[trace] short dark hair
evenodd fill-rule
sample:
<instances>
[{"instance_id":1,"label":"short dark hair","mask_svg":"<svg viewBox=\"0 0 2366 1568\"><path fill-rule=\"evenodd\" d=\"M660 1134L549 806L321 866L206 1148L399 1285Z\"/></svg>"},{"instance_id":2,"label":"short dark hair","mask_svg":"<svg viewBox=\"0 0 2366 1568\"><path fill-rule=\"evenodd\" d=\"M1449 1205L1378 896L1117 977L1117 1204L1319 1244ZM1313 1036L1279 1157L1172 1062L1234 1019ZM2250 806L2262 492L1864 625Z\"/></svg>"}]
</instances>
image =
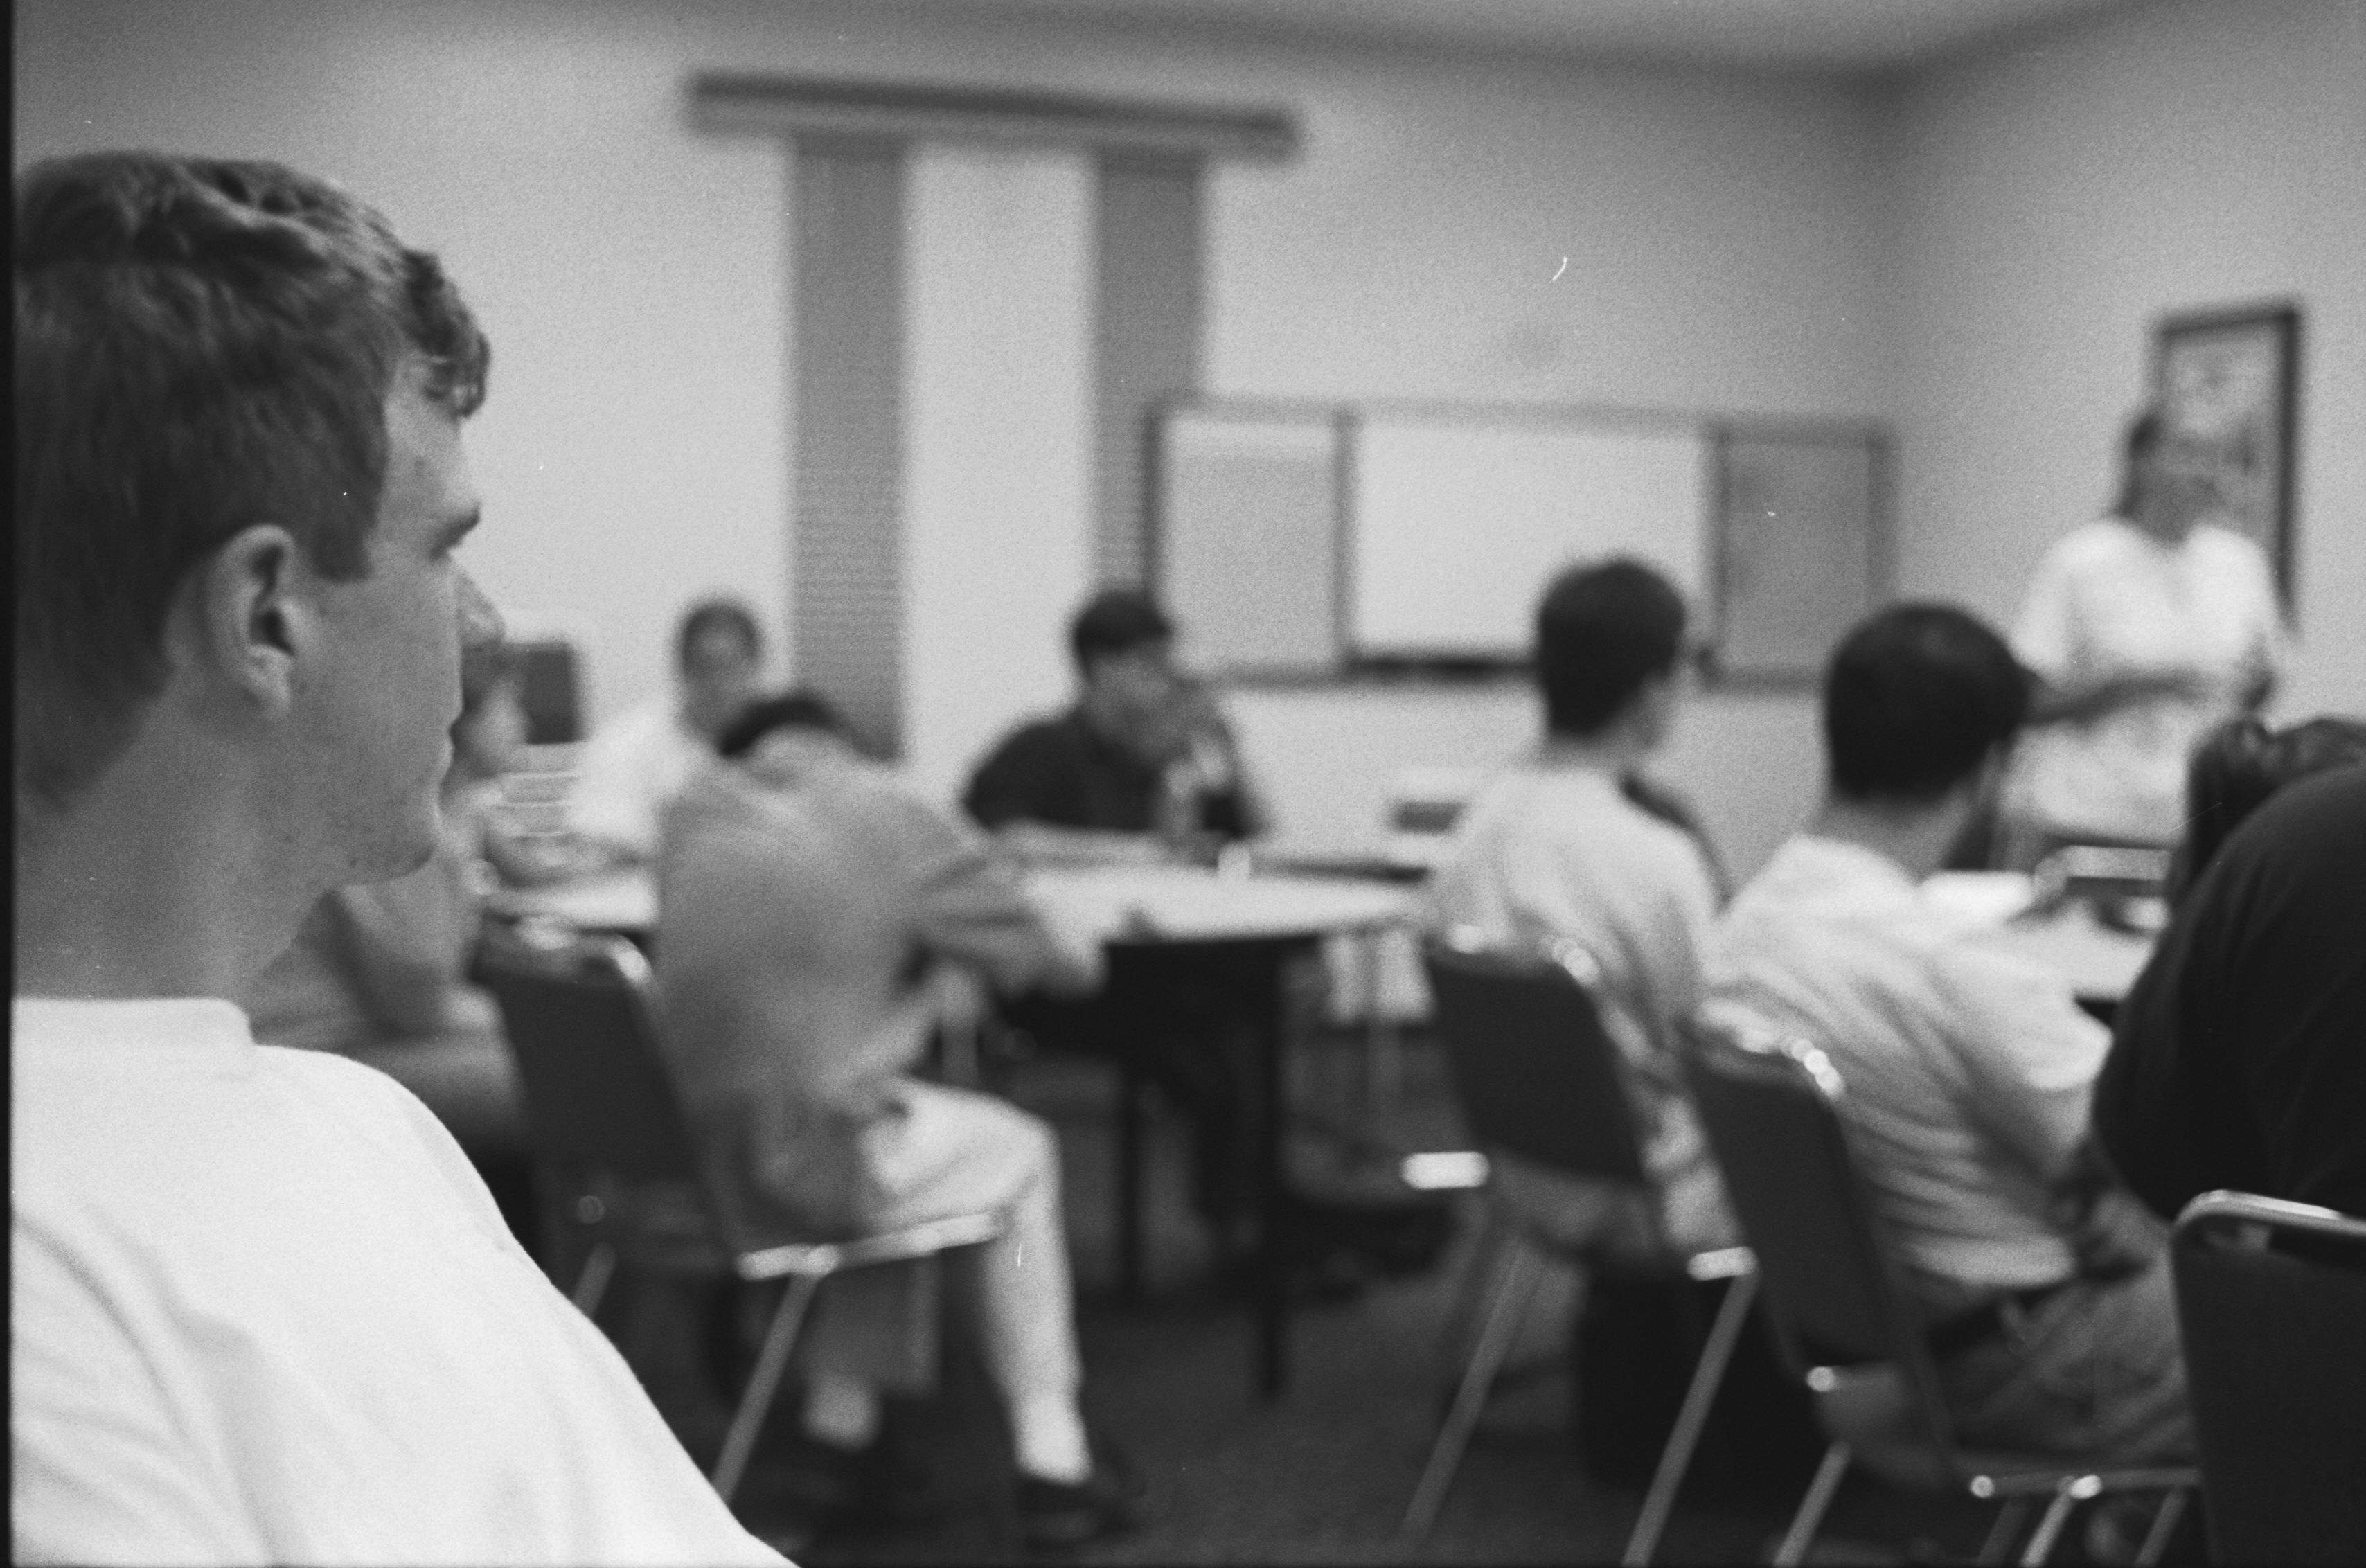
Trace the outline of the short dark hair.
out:
<instances>
[{"instance_id":1,"label":"short dark hair","mask_svg":"<svg viewBox=\"0 0 2366 1568\"><path fill-rule=\"evenodd\" d=\"M17 775L19 796L60 807L103 771L130 740L139 709L165 682L163 631L173 599L191 572L243 527L268 520L288 529L312 568L336 581L364 576L388 458L386 400L408 365L424 364L426 393L456 419L480 405L490 355L485 337L434 254L403 246L380 214L334 185L275 164L108 152L39 163L17 176L15 194Z\"/></svg>"},{"instance_id":2,"label":"short dark hair","mask_svg":"<svg viewBox=\"0 0 2366 1568\"><path fill-rule=\"evenodd\" d=\"M1659 571L1633 558L1622 558L1563 571L1549 585L1535 615L1535 674L1551 733L1583 737L1600 731L1626 707L1648 681L1672 672L1682 654L1687 611L1680 594Z\"/></svg>"},{"instance_id":3,"label":"short dark hair","mask_svg":"<svg viewBox=\"0 0 2366 1568\"><path fill-rule=\"evenodd\" d=\"M2131 417L2122 435L2120 485L2112 513L2123 518L2133 516L2140 500L2142 466L2171 434L2173 428L2167 409L2156 402L2140 407Z\"/></svg>"},{"instance_id":4,"label":"short dark hair","mask_svg":"<svg viewBox=\"0 0 2366 1568\"><path fill-rule=\"evenodd\" d=\"M2027 714L2031 681L2001 637L1976 616L1949 604L1907 604L1879 611L1846 636L1828 664L1822 689L1822 721L1831 786L1838 795L1855 801L1932 802L1976 775L1989 757L2015 735Z\"/></svg>"},{"instance_id":5,"label":"short dark hair","mask_svg":"<svg viewBox=\"0 0 2366 1568\"><path fill-rule=\"evenodd\" d=\"M1149 595L1134 590L1114 589L1097 593L1071 618L1068 640L1073 660L1079 671L1086 671L1093 660L1109 655L1121 655L1149 645L1170 642L1176 633L1173 624Z\"/></svg>"},{"instance_id":6,"label":"short dark hair","mask_svg":"<svg viewBox=\"0 0 2366 1568\"><path fill-rule=\"evenodd\" d=\"M2174 859L2169 893L2178 902L2198 881L2227 838L2260 806L2284 787L2312 773L2366 763L2366 721L2325 716L2273 731L2255 716L2231 720L2207 734L2190 758L2187 778L2187 823Z\"/></svg>"},{"instance_id":7,"label":"short dark hair","mask_svg":"<svg viewBox=\"0 0 2366 1568\"><path fill-rule=\"evenodd\" d=\"M799 689L753 702L719 734L716 743L717 754L733 761L746 756L762 739L774 731L786 728L817 729L845 739L851 738L846 722L837 708L819 694Z\"/></svg>"},{"instance_id":8,"label":"short dark hair","mask_svg":"<svg viewBox=\"0 0 2366 1568\"><path fill-rule=\"evenodd\" d=\"M674 649L677 669L687 668L692 649L701 640L718 630L738 636L750 657L760 657L764 641L755 614L742 602L729 597L713 597L697 602L685 612L677 628Z\"/></svg>"}]
</instances>

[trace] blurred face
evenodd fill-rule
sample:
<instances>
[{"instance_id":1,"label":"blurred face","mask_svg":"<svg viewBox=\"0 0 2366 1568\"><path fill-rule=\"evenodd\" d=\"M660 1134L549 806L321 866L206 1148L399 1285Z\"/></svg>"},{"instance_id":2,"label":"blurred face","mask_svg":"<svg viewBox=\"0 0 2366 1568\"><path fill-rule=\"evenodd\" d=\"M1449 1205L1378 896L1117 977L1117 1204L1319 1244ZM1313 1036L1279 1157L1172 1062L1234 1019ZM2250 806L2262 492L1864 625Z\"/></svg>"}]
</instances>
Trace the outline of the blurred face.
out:
<instances>
[{"instance_id":1,"label":"blurred face","mask_svg":"<svg viewBox=\"0 0 2366 1568\"><path fill-rule=\"evenodd\" d=\"M299 696L297 750L315 809L327 832L332 874L341 883L398 876L424 862L436 841L438 790L451 759L450 731L460 709L461 650L499 637L501 618L456 559L456 548L477 522L479 503L456 420L418 391L414 376L405 375L388 400L388 466L365 576L354 581L317 583L320 637Z\"/></svg>"},{"instance_id":2,"label":"blurred face","mask_svg":"<svg viewBox=\"0 0 2366 1568\"><path fill-rule=\"evenodd\" d=\"M1105 653L1091 659L1085 670L1085 707L1095 724L1112 738L1141 746L1155 746L1160 733L1162 717L1181 690L1171 662L1171 646L1164 641L1146 644L1118 653Z\"/></svg>"},{"instance_id":3,"label":"blurred face","mask_svg":"<svg viewBox=\"0 0 2366 1568\"><path fill-rule=\"evenodd\" d=\"M480 698L476 707L456 728L454 772L470 771L482 777L495 777L513 768L525 741L528 728L515 677L505 678Z\"/></svg>"},{"instance_id":4,"label":"blurred face","mask_svg":"<svg viewBox=\"0 0 2366 1568\"><path fill-rule=\"evenodd\" d=\"M2139 502L2135 521L2152 534L2174 543L2185 537L2196 522L2218 503L2214 456L2207 442L2188 434L2171 433L2139 461Z\"/></svg>"},{"instance_id":5,"label":"blurred face","mask_svg":"<svg viewBox=\"0 0 2366 1568\"><path fill-rule=\"evenodd\" d=\"M684 652L681 672L684 712L693 727L711 737L720 732L757 694L761 664L757 652L738 632L727 626L710 627L693 639Z\"/></svg>"}]
</instances>

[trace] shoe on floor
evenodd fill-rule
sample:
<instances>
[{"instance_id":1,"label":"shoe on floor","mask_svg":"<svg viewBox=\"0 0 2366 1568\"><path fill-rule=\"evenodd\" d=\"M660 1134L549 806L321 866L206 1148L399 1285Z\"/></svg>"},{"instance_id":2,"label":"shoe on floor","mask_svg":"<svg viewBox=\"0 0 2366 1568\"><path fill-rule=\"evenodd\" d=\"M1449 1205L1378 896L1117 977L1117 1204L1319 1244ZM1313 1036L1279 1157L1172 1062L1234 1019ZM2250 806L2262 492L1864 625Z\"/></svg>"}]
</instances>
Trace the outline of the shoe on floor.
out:
<instances>
[{"instance_id":1,"label":"shoe on floor","mask_svg":"<svg viewBox=\"0 0 2366 1568\"><path fill-rule=\"evenodd\" d=\"M881 1439L860 1450L843 1449L800 1434L793 1440L782 1477L783 1493L802 1516L818 1529L851 1523L923 1523L941 1516L947 1506L924 1472L910 1464L892 1445Z\"/></svg>"},{"instance_id":2,"label":"shoe on floor","mask_svg":"<svg viewBox=\"0 0 2366 1568\"><path fill-rule=\"evenodd\" d=\"M1022 1535L1028 1547L1040 1550L1073 1548L1136 1528L1140 1521L1140 1484L1117 1466L1098 1461L1090 1475L1081 1483L1068 1484L1021 1474L1019 1482L1018 1514Z\"/></svg>"}]
</instances>

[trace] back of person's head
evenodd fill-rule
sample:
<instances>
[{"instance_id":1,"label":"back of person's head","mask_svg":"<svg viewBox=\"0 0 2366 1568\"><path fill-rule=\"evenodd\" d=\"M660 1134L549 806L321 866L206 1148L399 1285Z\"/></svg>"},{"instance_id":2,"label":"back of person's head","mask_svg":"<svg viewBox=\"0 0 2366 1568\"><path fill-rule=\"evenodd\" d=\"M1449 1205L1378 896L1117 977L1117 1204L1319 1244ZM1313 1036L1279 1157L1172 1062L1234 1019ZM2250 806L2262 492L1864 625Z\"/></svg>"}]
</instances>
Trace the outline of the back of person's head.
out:
<instances>
[{"instance_id":1,"label":"back of person's head","mask_svg":"<svg viewBox=\"0 0 2366 1568\"><path fill-rule=\"evenodd\" d=\"M2181 900L2213 862L2224 842L2256 809L2286 786L2306 776L2334 769L2366 764L2366 721L2325 716L2277 730L2248 716L2222 725L2203 739L2191 756L2187 773L2187 827L2175 856L2169 889L2172 901Z\"/></svg>"},{"instance_id":2,"label":"back of person's head","mask_svg":"<svg viewBox=\"0 0 2366 1568\"><path fill-rule=\"evenodd\" d=\"M2146 469L2151 459L2176 431L2168 409L2158 403L2146 403L2131 416L2122 435L2120 483L2113 507L2115 516L2132 517L2141 503Z\"/></svg>"},{"instance_id":3,"label":"back of person's head","mask_svg":"<svg viewBox=\"0 0 2366 1568\"><path fill-rule=\"evenodd\" d=\"M1910 603L1877 612L1849 633L1831 658L1822 685L1822 720L1831 789L1842 798L1862 803L1929 804L1976 778L1989 760L2012 739L2025 717L2030 694L2028 677L2000 636L1977 618L1953 605Z\"/></svg>"},{"instance_id":4,"label":"back of person's head","mask_svg":"<svg viewBox=\"0 0 2366 1568\"><path fill-rule=\"evenodd\" d=\"M717 738L716 750L724 759L743 760L767 737L781 730L803 730L851 742L851 735L843 716L835 706L820 694L800 689L751 703Z\"/></svg>"},{"instance_id":5,"label":"back of person's head","mask_svg":"<svg viewBox=\"0 0 2366 1568\"><path fill-rule=\"evenodd\" d=\"M677 669L689 670L696 651L711 638L727 637L736 639L749 661L761 658L763 637L755 614L742 602L729 597L713 597L694 603L683 615L676 630L675 651Z\"/></svg>"},{"instance_id":6,"label":"back of person's head","mask_svg":"<svg viewBox=\"0 0 2366 1568\"><path fill-rule=\"evenodd\" d=\"M1545 706L1549 731L1582 738L1597 733L1620 716L1649 681L1672 675L1683 652L1686 612L1682 597L1659 571L1629 558L1566 570L1550 583L1534 617L1536 676Z\"/></svg>"},{"instance_id":7,"label":"back of person's head","mask_svg":"<svg viewBox=\"0 0 2366 1568\"><path fill-rule=\"evenodd\" d=\"M273 164L112 152L40 163L17 176L15 209L17 779L19 805L62 807L107 769L136 733L141 709L167 682L163 631L174 598L194 570L242 529L268 522L287 530L310 567L332 581L365 577L388 459L387 402L400 376L424 373L421 389L456 420L472 413L482 400L490 348L434 255L402 246L380 214L333 185Z\"/></svg>"},{"instance_id":8,"label":"back of person's head","mask_svg":"<svg viewBox=\"0 0 2366 1568\"><path fill-rule=\"evenodd\" d=\"M1069 625L1069 649L1078 671L1087 671L1095 660L1104 657L1123 655L1148 647L1170 644L1176 632L1172 623L1151 597L1134 590L1114 589L1098 592L1076 613Z\"/></svg>"}]
</instances>

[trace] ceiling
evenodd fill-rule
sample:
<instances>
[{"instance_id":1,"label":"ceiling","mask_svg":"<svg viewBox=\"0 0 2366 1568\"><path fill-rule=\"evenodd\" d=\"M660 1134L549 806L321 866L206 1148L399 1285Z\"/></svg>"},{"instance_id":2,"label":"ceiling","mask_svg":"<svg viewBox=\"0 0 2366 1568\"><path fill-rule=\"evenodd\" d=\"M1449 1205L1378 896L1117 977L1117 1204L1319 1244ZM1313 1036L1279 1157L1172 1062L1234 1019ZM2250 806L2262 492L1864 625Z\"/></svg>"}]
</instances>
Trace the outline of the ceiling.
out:
<instances>
[{"instance_id":1,"label":"ceiling","mask_svg":"<svg viewBox=\"0 0 2366 1568\"><path fill-rule=\"evenodd\" d=\"M1781 70L1877 71L1922 63L1995 36L2079 14L2134 4L2136 0L927 0L930 6L1066 18L1110 26L1177 27L1289 39L1651 59Z\"/></svg>"}]
</instances>

